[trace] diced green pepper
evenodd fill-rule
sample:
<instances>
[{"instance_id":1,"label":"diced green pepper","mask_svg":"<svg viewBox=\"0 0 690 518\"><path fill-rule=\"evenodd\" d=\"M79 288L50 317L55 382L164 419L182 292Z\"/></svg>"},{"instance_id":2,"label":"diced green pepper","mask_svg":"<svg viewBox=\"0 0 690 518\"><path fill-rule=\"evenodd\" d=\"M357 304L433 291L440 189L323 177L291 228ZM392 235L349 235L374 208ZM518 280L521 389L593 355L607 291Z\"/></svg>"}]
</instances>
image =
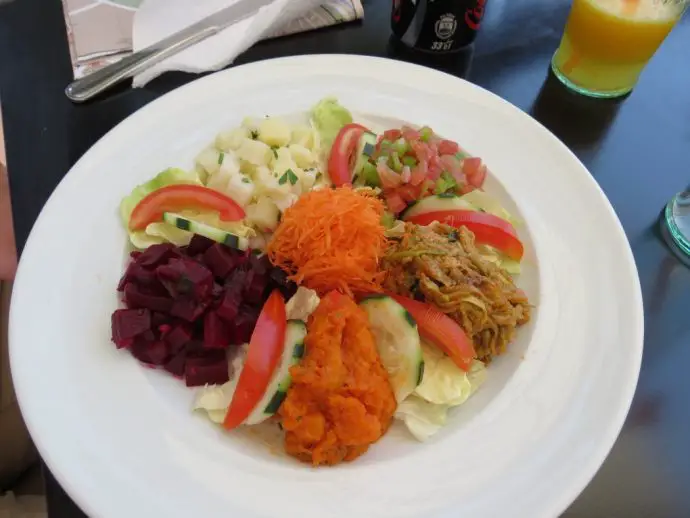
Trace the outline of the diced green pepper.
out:
<instances>
[{"instance_id":1,"label":"diced green pepper","mask_svg":"<svg viewBox=\"0 0 690 518\"><path fill-rule=\"evenodd\" d=\"M408 166L412 168L416 166L418 162L417 161L414 157L408 156L403 156L402 161L403 165Z\"/></svg>"},{"instance_id":2,"label":"diced green pepper","mask_svg":"<svg viewBox=\"0 0 690 518\"><path fill-rule=\"evenodd\" d=\"M421 140L424 142L428 142L433 135L433 131L430 127L426 126L423 126L419 131Z\"/></svg>"},{"instance_id":3,"label":"diced green pepper","mask_svg":"<svg viewBox=\"0 0 690 518\"><path fill-rule=\"evenodd\" d=\"M373 187L380 187L380 181L377 170L375 165L368 161L362 167L360 175L366 185Z\"/></svg>"},{"instance_id":4,"label":"diced green pepper","mask_svg":"<svg viewBox=\"0 0 690 518\"><path fill-rule=\"evenodd\" d=\"M389 160L389 164L392 169L398 173L402 172L403 165L401 161L397 152L394 152L390 155Z\"/></svg>"},{"instance_id":5,"label":"diced green pepper","mask_svg":"<svg viewBox=\"0 0 690 518\"><path fill-rule=\"evenodd\" d=\"M457 187L457 182L450 173L444 171L438 179L434 188L434 193L438 195L438 194L442 194L453 190Z\"/></svg>"},{"instance_id":6,"label":"diced green pepper","mask_svg":"<svg viewBox=\"0 0 690 518\"><path fill-rule=\"evenodd\" d=\"M391 148L393 144L393 142L389 140L385 139L383 139L380 143L380 149L383 154L387 153Z\"/></svg>"},{"instance_id":7,"label":"diced green pepper","mask_svg":"<svg viewBox=\"0 0 690 518\"><path fill-rule=\"evenodd\" d=\"M400 157L406 154L410 148L407 142L404 138L399 138L401 139L396 140L393 146L395 152L396 151Z\"/></svg>"}]
</instances>

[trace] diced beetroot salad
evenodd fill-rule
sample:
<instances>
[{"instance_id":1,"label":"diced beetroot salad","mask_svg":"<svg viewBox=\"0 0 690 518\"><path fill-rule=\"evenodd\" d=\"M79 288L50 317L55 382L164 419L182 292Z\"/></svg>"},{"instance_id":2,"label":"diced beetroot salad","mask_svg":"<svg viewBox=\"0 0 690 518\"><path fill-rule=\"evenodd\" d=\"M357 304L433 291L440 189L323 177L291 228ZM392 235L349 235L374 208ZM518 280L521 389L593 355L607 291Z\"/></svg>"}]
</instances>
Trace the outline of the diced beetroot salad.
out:
<instances>
[{"instance_id":1,"label":"diced beetroot salad","mask_svg":"<svg viewBox=\"0 0 690 518\"><path fill-rule=\"evenodd\" d=\"M446 193L463 194L482 187L488 170L480 158L470 156L455 142L440 138L429 126L417 130L404 126L400 129L389 129L379 139L373 159L381 188L382 188L389 210L396 214L404 210L409 203L430 195Z\"/></svg>"},{"instance_id":2,"label":"diced beetroot salad","mask_svg":"<svg viewBox=\"0 0 690 518\"><path fill-rule=\"evenodd\" d=\"M176 376L185 379L187 386L224 383L229 380L228 359L243 344L249 341L262 306L274 289L279 289L287 300L296 290L296 285L288 281L284 272L272 266L267 257L238 251L195 234L189 246L177 247L171 244L154 245L142 252L132 252L130 263L118 286L125 308L116 310L112 316L112 339L118 348L127 348L136 359L152 367L161 367Z\"/></svg>"}]
</instances>

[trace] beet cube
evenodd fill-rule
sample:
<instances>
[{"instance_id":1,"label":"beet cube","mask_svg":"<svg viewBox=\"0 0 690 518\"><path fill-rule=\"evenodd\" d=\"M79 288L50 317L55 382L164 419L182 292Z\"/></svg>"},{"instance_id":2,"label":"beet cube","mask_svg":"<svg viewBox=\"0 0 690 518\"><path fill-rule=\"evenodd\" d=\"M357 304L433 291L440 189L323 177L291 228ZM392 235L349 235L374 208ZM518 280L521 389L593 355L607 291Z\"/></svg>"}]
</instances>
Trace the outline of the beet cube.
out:
<instances>
[{"instance_id":1,"label":"beet cube","mask_svg":"<svg viewBox=\"0 0 690 518\"><path fill-rule=\"evenodd\" d=\"M213 275L211 271L203 265L191 259L187 258L183 259L172 260L166 265L159 266L156 270L157 276L173 298L184 296L188 296L199 300L203 300L211 296L213 284Z\"/></svg>"},{"instance_id":2,"label":"beet cube","mask_svg":"<svg viewBox=\"0 0 690 518\"><path fill-rule=\"evenodd\" d=\"M192 328L187 324L179 324L170 330L164 337L165 341L167 342L172 353L175 354L183 349L186 344L192 339Z\"/></svg>"},{"instance_id":3,"label":"beet cube","mask_svg":"<svg viewBox=\"0 0 690 518\"><path fill-rule=\"evenodd\" d=\"M155 311L169 313L173 306L173 300L167 297L156 295L143 293L134 283L127 283L124 289L124 299L127 305L131 308L146 308Z\"/></svg>"},{"instance_id":4,"label":"beet cube","mask_svg":"<svg viewBox=\"0 0 690 518\"><path fill-rule=\"evenodd\" d=\"M163 366L165 370L169 372L173 375L180 378L184 375L187 353L184 351L180 351L179 353L171 357Z\"/></svg>"},{"instance_id":5,"label":"beet cube","mask_svg":"<svg viewBox=\"0 0 690 518\"><path fill-rule=\"evenodd\" d=\"M138 264L148 269L153 269L162 264L166 263L169 259L177 254L174 245L167 243L162 244L156 244L149 247L139 255L135 259Z\"/></svg>"},{"instance_id":6,"label":"beet cube","mask_svg":"<svg viewBox=\"0 0 690 518\"><path fill-rule=\"evenodd\" d=\"M141 285L147 285L156 282L157 284L157 278L154 272L148 270L133 260L128 266L118 285L117 290L121 292L123 291L126 284L132 282Z\"/></svg>"},{"instance_id":7,"label":"beet cube","mask_svg":"<svg viewBox=\"0 0 690 518\"><path fill-rule=\"evenodd\" d=\"M267 274L272 267L269 259L267 255L263 255L259 256L252 254L249 258L249 262L250 268L254 271L259 275L263 275Z\"/></svg>"},{"instance_id":8,"label":"beet cube","mask_svg":"<svg viewBox=\"0 0 690 518\"><path fill-rule=\"evenodd\" d=\"M237 345L243 344L249 342L258 318L258 311L248 306L243 305L231 325L232 338L232 342Z\"/></svg>"},{"instance_id":9,"label":"beet cube","mask_svg":"<svg viewBox=\"0 0 690 518\"><path fill-rule=\"evenodd\" d=\"M232 322L237 317L241 303L241 289L230 289L226 289L223 299L217 310L218 315L228 322Z\"/></svg>"},{"instance_id":10,"label":"beet cube","mask_svg":"<svg viewBox=\"0 0 690 518\"><path fill-rule=\"evenodd\" d=\"M229 380L229 370L225 352L221 350L210 350L202 356L188 356L185 366L185 375L186 385L190 387L197 386L202 386L208 384L223 384Z\"/></svg>"},{"instance_id":11,"label":"beet cube","mask_svg":"<svg viewBox=\"0 0 690 518\"><path fill-rule=\"evenodd\" d=\"M178 297L173 301L170 313L172 315L183 319L189 322L193 322L201 316L208 306L208 302L200 302L187 297Z\"/></svg>"},{"instance_id":12,"label":"beet cube","mask_svg":"<svg viewBox=\"0 0 690 518\"><path fill-rule=\"evenodd\" d=\"M214 241L203 236L195 234L192 238L189 244L186 248L186 255L191 257L196 256L205 252L210 247L214 244Z\"/></svg>"},{"instance_id":13,"label":"beet cube","mask_svg":"<svg viewBox=\"0 0 690 518\"><path fill-rule=\"evenodd\" d=\"M203 328L204 344L205 348L216 348L225 349L230 343L230 336L229 331L225 323L217 313L213 311L209 311L204 318L204 330Z\"/></svg>"},{"instance_id":14,"label":"beet cube","mask_svg":"<svg viewBox=\"0 0 690 518\"><path fill-rule=\"evenodd\" d=\"M203 258L205 263L217 278L225 279L231 271L235 269L239 262L238 259L238 255L229 248L219 243L215 243L205 251Z\"/></svg>"},{"instance_id":15,"label":"beet cube","mask_svg":"<svg viewBox=\"0 0 690 518\"><path fill-rule=\"evenodd\" d=\"M165 364L170 356L168 346L162 341L148 342L141 339L136 339L133 345L130 349L134 357L140 361L151 365L160 366Z\"/></svg>"},{"instance_id":16,"label":"beet cube","mask_svg":"<svg viewBox=\"0 0 690 518\"><path fill-rule=\"evenodd\" d=\"M132 345L133 339L137 336L151 330L151 315L149 309L118 309L111 315L111 325L112 339L118 348L128 347Z\"/></svg>"}]
</instances>

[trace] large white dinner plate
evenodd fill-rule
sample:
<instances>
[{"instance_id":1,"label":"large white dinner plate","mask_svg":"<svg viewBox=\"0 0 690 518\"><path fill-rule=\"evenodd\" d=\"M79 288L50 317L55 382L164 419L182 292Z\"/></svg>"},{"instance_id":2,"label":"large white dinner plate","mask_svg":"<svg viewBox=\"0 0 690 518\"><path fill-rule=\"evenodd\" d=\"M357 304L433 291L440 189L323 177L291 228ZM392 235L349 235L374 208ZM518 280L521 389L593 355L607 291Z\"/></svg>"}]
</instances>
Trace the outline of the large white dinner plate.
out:
<instances>
[{"instance_id":1,"label":"large white dinner plate","mask_svg":"<svg viewBox=\"0 0 690 518\"><path fill-rule=\"evenodd\" d=\"M380 517L552 517L563 511L595 474L619 432L633 396L642 354L643 318L639 281L629 245L610 203L581 163L548 131L512 105L467 82L429 69L381 59L333 55L289 58L246 65L200 79L151 103L109 132L71 170L47 202L24 249L11 306L10 329L11 366L23 415L44 459L65 489L89 515L120 517ZM110 343L110 314L117 305L115 288L123 267L126 236L117 217L118 201L136 185L169 165L191 167L194 155L222 129L235 126L247 115L299 114L326 95L333 95L358 114L381 121L388 117L428 125L485 159L494 173L487 186L524 220L520 233L527 247L521 284L536 307L531 323L523 328L508 353L489 367L489 380L470 401L453 412L449 425L429 443L415 443L399 425L356 462L314 470L283 456L246 431L226 434L190 411L192 392L166 374L146 369Z\"/></svg>"}]
</instances>

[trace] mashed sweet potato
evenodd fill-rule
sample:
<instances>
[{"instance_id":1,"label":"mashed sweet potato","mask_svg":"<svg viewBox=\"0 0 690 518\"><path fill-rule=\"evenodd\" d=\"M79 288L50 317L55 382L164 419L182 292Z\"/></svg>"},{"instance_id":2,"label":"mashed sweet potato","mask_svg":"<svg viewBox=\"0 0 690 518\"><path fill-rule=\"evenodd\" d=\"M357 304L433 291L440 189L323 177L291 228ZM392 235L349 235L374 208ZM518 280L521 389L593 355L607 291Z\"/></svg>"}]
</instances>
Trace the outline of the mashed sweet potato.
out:
<instances>
[{"instance_id":1,"label":"mashed sweet potato","mask_svg":"<svg viewBox=\"0 0 690 518\"><path fill-rule=\"evenodd\" d=\"M289 454L314 465L330 465L352 460L367 451L369 445L378 440L387 430L396 407L395 398L386 373L381 363L365 312L351 298L332 291L321 302L310 318L305 343L306 354L301 363L291 368L293 382L279 412L285 432L285 449Z\"/></svg>"}]
</instances>

